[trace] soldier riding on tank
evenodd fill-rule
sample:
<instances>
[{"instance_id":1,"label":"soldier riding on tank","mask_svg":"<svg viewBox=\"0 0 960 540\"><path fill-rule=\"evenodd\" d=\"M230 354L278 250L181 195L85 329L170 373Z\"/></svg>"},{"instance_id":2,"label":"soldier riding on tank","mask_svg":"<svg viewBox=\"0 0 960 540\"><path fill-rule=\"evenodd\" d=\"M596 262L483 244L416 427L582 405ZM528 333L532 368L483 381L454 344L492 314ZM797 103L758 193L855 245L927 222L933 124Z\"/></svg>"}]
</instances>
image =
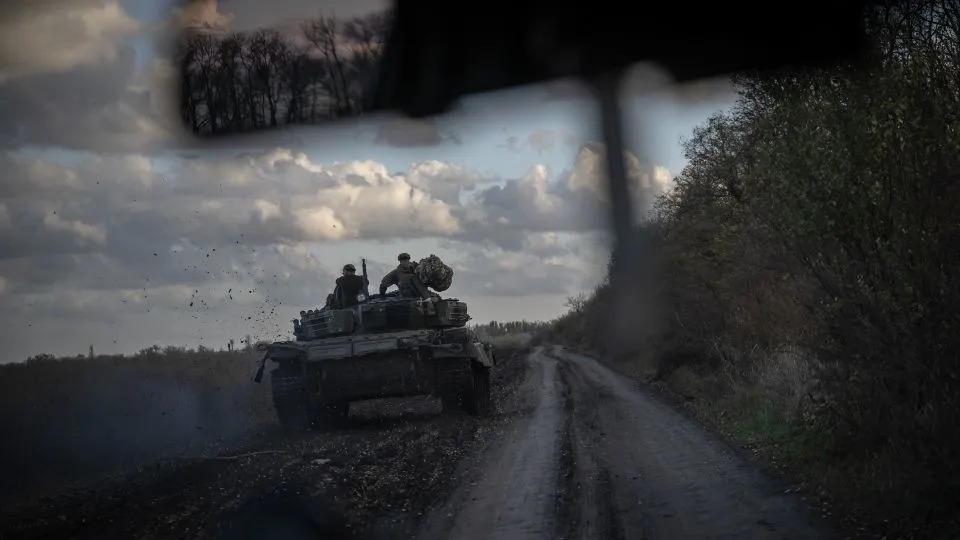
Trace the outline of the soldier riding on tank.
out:
<instances>
[{"instance_id":1,"label":"soldier riding on tank","mask_svg":"<svg viewBox=\"0 0 960 540\"><path fill-rule=\"evenodd\" d=\"M352 264L347 264L343 267L342 276L337 278L334 293L334 301L337 309L343 309L357 304L359 295L363 292L368 284L367 276L360 276L356 275L356 267Z\"/></svg>"},{"instance_id":2,"label":"soldier riding on tank","mask_svg":"<svg viewBox=\"0 0 960 540\"><path fill-rule=\"evenodd\" d=\"M401 253L398 257L399 264L396 268L385 275L380 284L379 288L380 296L385 295L388 288L392 285L397 285L401 296L428 299L432 298L436 295L430 292L427 287L416 273L417 263L411 261L411 256L407 253Z\"/></svg>"}]
</instances>

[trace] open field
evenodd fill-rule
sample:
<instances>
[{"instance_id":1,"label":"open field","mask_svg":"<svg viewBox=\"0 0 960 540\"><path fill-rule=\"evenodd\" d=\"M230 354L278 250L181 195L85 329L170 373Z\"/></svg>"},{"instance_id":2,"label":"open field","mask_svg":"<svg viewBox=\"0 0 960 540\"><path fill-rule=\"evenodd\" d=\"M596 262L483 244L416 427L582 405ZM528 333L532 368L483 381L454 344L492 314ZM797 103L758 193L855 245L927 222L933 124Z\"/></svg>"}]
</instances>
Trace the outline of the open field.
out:
<instances>
[{"instance_id":1,"label":"open field","mask_svg":"<svg viewBox=\"0 0 960 540\"><path fill-rule=\"evenodd\" d=\"M248 439L274 421L268 389L251 381L261 355L255 352L224 352L169 349L127 357L100 356L93 358L32 361L0 366L0 433L4 433L4 444L0 446L0 459L9 466L0 480L0 501L135 467L146 461L207 452Z\"/></svg>"}]
</instances>

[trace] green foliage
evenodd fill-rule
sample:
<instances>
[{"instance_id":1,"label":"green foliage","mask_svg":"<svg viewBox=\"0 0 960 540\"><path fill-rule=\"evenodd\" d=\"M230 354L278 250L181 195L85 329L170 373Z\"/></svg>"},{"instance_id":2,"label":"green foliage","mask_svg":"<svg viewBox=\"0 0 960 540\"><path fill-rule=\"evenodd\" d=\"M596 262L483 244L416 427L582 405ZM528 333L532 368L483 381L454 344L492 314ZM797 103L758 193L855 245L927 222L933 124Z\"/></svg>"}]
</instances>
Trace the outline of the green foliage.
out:
<instances>
[{"instance_id":1,"label":"green foliage","mask_svg":"<svg viewBox=\"0 0 960 540\"><path fill-rule=\"evenodd\" d=\"M885 517L935 523L960 505L960 437L955 430L960 420L960 312L960 216L960 53L960 1L942 2L887 2L866 17L873 52L865 65L741 75L735 78L741 96L732 112L712 117L684 143L689 165L675 178L675 189L657 202L657 218L644 229L655 238L656 298L662 326L646 346L658 350L660 376L702 396L706 369L730 368L741 375L721 379L731 393L737 385L759 384L747 375L779 346L795 346L809 352L816 379L795 382L804 395L816 393L816 403L805 403L803 421L793 417L768 395L744 408L729 399L719 401L736 420L732 427L778 445L799 463L814 445L829 449L830 466L850 473L834 475L835 488L850 500ZM604 303L601 290L582 312L557 321L555 330L574 342L603 347L592 333ZM730 360L726 350L752 351ZM683 376L686 367L696 367L697 378ZM908 493L908 501L891 493Z\"/></svg>"}]
</instances>

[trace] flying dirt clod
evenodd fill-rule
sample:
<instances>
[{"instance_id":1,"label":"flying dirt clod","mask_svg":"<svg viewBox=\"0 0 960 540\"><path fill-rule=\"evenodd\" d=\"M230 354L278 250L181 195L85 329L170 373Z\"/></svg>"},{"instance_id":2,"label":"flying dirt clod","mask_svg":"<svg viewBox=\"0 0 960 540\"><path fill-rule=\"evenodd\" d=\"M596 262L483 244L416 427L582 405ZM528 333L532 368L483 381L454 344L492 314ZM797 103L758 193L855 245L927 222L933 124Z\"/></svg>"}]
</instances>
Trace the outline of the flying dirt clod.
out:
<instances>
[{"instance_id":1,"label":"flying dirt clod","mask_svg":"<svg viewBox=\"0 0 960 540\"><path fill-rule=\"evenodd\" d=\"M347 418L350 402L370 399L427 395L441 398L444 410L459 408L473 415L484 415L490 412L490 370L496 363L494 349L465 325L469 320L467 304L455 298L443 298L431 291L428 298L407 296L402 290L390 293L370 295L360 293L354 305L338 309L329 305L319 310L302 311L300 319L293 320L295 340L276 342L263 346L265 354L255 380L260 383L267 360L277 365L271 372L271 385L274 404L280 422L286 432L293 434L313 427L321 429L342 425ZM451 285L453 271L432 254L418 263L423 269L417 276L424 286L444 290ZM366 266L364 261L364 279L366 283Z\"/></svg>"}]
</instances>

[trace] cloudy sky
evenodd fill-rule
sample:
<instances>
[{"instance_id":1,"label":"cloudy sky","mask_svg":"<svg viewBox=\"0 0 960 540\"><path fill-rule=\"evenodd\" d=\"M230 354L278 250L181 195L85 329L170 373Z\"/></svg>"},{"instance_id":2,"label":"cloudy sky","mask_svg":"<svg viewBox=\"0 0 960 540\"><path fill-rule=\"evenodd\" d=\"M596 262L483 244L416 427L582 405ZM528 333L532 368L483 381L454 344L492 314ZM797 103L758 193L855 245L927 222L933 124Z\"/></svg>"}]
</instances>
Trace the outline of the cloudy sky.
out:
<instances>
[{"instance_id":1,"label":"cloudy sky","mask_svg":"<svg viewBox=\"0 0 960 540\"><path fill-rule=\"evenodd\" d=\"M475 321L551 318L562 313L565 297L595 286L606 264L605 215L595 105L574 83L561 82L473 97L447 116L416 122L386 115L320 128L286 129L279 133L201 144L185 136L173 109L170 81L175 72L167 56L171 32L184 23L225 31L280 26L323 12L347 17L382 7L382 2L351 0L200 1L175 5L156 0L9 0L0 6L0 322L5 343L0 362L17 361L38 353L77 354L92 344L97 352L132 352L153 344L221 347L230 337L282 337L299 311L321 304L342 264L365 257L375 283L404 250L419 258L434 252L455 269L454 286L444 294L468 301ZM646 208L685 164L679 142L710 115L732 105L734 94L724 80L672 87L650 69L638 68L625 92L634 197Z\"/></svg>"}]
</instances>

